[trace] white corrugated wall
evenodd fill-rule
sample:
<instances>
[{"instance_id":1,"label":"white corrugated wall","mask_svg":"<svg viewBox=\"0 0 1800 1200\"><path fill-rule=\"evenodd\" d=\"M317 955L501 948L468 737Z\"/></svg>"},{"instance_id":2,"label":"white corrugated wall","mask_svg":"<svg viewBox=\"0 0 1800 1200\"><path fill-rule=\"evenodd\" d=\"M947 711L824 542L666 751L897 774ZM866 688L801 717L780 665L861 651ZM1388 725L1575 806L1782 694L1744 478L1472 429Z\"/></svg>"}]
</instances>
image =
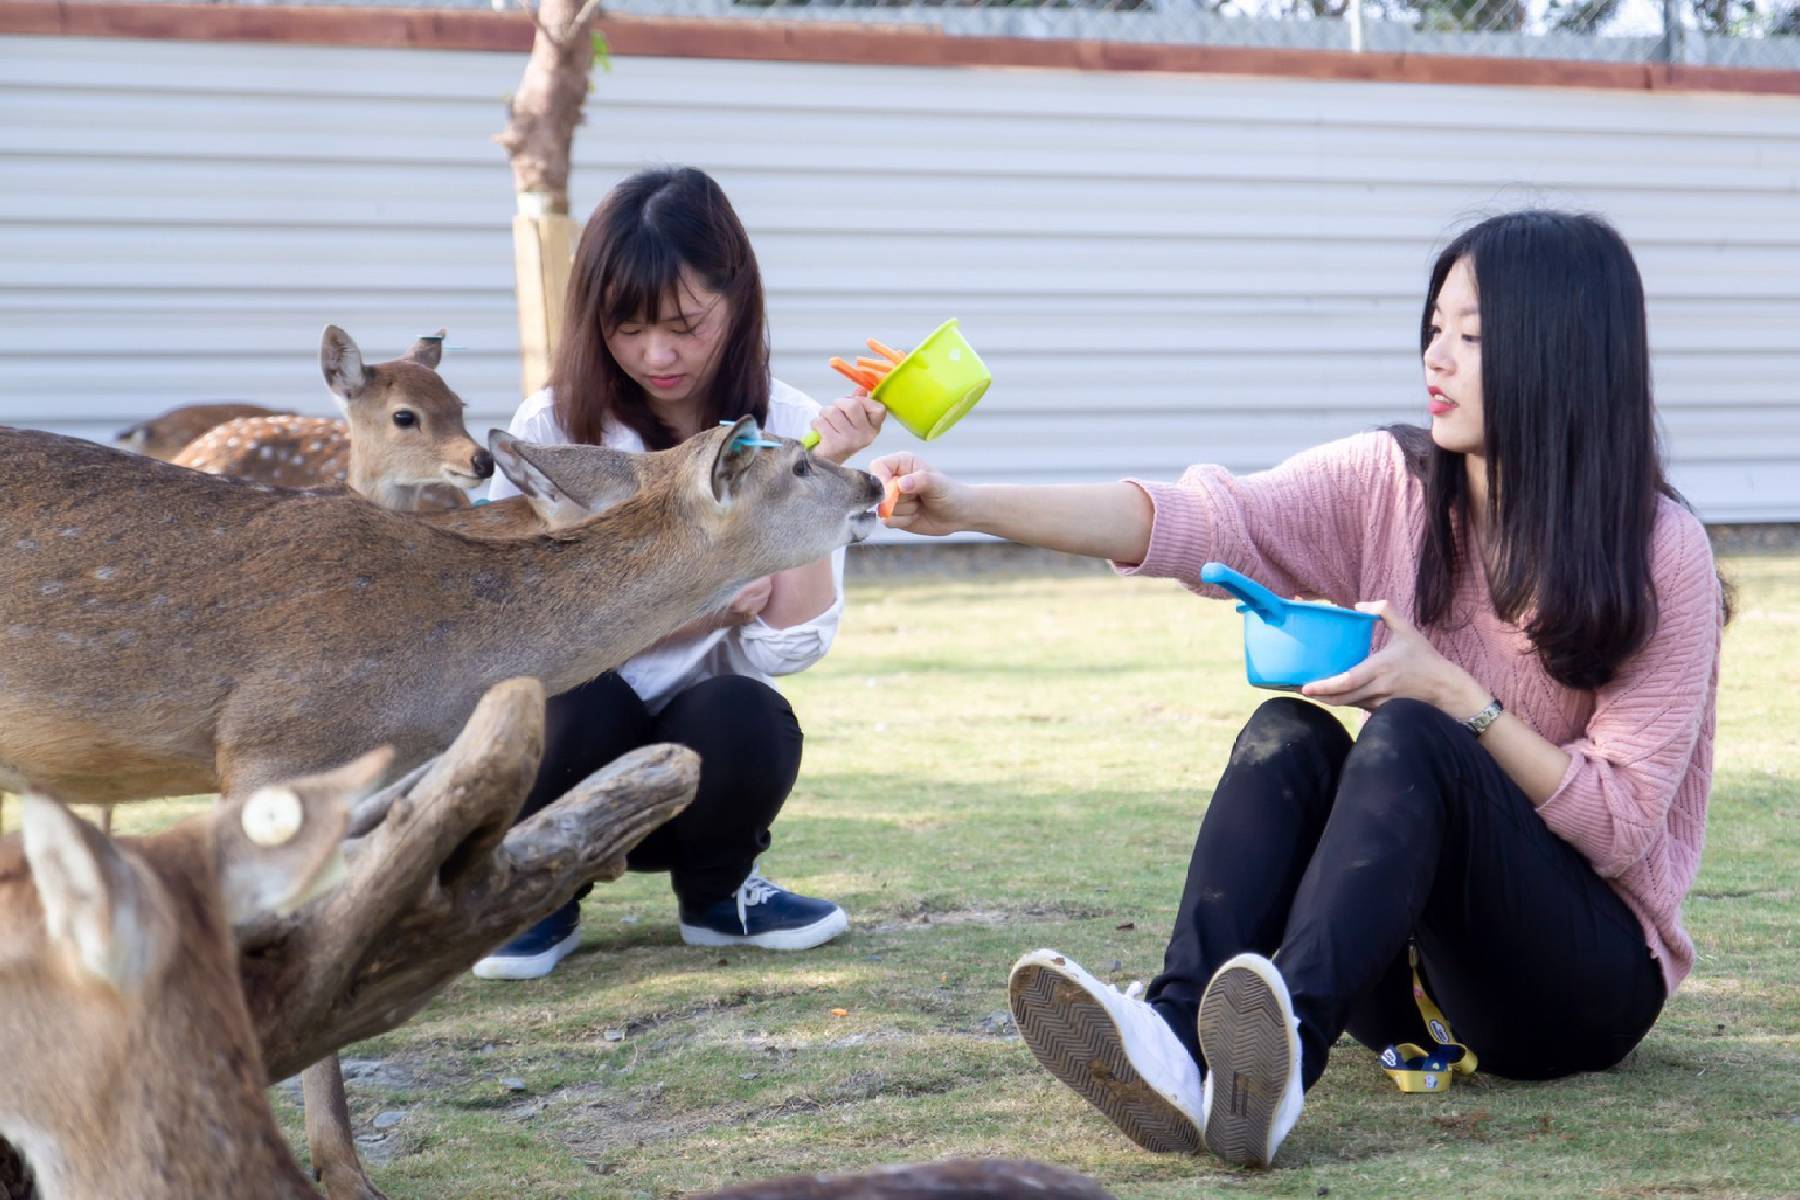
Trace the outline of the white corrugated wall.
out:
<instances>
[{"instance_id":1,"label":"white corrugated wall","mask_svg":"<svg viewBox=\"0 0 1800 1200\"><path fill-rule=\"evenodd\" d=\"M1420 291L1433 249L1472 215L1532 202L1586 207L1609 215L1634 243L1650 289L1658 387L1676 479L1711 520L1800 520L1800 99L987 69L932 69L625 58L597 78L588 124L578 143L575 200L584 213L619 175L648 162L693 162L718 174L753 233L769 290L777 375L823 399L838 392L824 361L873 335L905 344L954 314L997 376L987 401L931 453L948 468L989 480L1171 476L1192 460L1255 469L1323 438L1418 414L1421 396L1413 347ZM471 404L472 426L504 422L518 396L510 237L511 179L493 135L523 55L53 38L0 38L0 420L96 436L178 402L236 397L327 412L314 356L322 324L342 323L374 358L399 353L417 331L450 327L444 374Z\"/></svg>"}]
</instances>

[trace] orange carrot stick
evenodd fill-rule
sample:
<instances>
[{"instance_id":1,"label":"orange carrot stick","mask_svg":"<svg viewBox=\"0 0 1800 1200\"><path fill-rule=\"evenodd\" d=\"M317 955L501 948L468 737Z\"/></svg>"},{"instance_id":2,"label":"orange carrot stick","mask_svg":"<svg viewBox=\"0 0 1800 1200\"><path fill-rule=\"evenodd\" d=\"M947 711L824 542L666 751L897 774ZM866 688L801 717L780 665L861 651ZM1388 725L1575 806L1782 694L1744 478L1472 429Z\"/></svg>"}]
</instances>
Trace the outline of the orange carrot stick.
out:
<instances>
[{"instance_id":1,"label":"orange carrot stick","mask_svg":"<svg viewBox=\"0 0 1800 1200\"><path fill-rule=\"evenodd\" d=\"M890 361L885 359L873 359L859 356L855 361L856 367L884 376L893 369L894 364Z\"/></svg>"},{"instance_id":2,"label":"orange carrot stick","mask_svg":"<svg viewBox=\"0 0 1800 1200\"><path fill-rule=\"evenodd\" d=\"M886 345L873 337L865 341L869 349L896 364L903 360L905 354Z\"/></svg>"},{"instance_id":3,"label":"orange carrot stick","mask_svg":"<svg viewBox=\"0 0 1800 1200\"><path fill-rule=\"evenodd\" d=\"M852 366L840 357L834 356L828 362L831 367L860 387L871 391L881 380L868 371Z\"/></svg>"},{"instance_id":4,"label":"orange carrot stick","mask_svg":"<svg viewBox=\"0 0 1800 1200\"><path fill-rule=\"evenodd\" d=\"M877 508L878 516L884 520L892 516L896 504L900 496L899 477L891 477L884 483L884 496Z\"/></svg>"}]
</instances>

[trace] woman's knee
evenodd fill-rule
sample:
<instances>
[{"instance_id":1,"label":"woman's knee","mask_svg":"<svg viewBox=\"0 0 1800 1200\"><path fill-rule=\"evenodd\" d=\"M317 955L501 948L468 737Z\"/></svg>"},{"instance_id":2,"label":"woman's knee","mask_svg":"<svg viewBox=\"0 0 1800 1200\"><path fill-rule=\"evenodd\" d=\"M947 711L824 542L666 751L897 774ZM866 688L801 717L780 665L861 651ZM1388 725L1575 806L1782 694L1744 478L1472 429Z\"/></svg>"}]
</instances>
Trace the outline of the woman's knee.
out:
<instances>
[{"instance_id":1,"label":"woman's knee","mask_svg":"<svg viewBox=\"0 0 1800 1200\"><path fill-rule=\"evenodd\" d=\"M1389 701L1369 715L1356 739L1345 765L1344 781L1340 788L1339 803L1373 805L1392 817L1397 809L1454 799L1463 789L1448 785L1456 775L1454 738L1468 739L1468 734L1436 707L1421 701L1403 698ZM1444 786L1430 786L1435 780Z\"/></svg>"},{"instance_id":2,"label":"woman's knee","mask_svg":"<svg viewBox=\"0 0 1800 1200\"><path fill-rule=\"evenodd\" d=\"M1351 749L1352 739L1337 718L1321 706L1293 697L1276 697L1261 704L1239 734L1231 753L1230 764L1237 767L1255 766L1288 756L1299 755L1316 756L1333 765L1341 762Z\"/></svg>"},{"instance_id":3,"label":"woman's knee","mask_svg":"<svg viewBox=\"0 0 1800 1200\"><path fill-rule=\"evenodd\" d=\"M723 675L700 681L675 696L656 719L658 737L704 750L705 745L792 747L796 754L803 736L789 701L766 683L747 676Z\"/></svg>"},{"instance_id":4,"label":"woman's knee","mask_svg":"<svg viewBox=\"0 0 1800 1200\"><path fill-rule=\"evenodd\" d=\"M1386 702L1369 715L1355 741L1354 756L1359 759L1372 759L1378 761L1417 761L1438 756L1452 744L1446 740L1453 736L1468 737L1466 731L1433 704L1410 698L1398 698Z\"/></svg>"}]
</instances>

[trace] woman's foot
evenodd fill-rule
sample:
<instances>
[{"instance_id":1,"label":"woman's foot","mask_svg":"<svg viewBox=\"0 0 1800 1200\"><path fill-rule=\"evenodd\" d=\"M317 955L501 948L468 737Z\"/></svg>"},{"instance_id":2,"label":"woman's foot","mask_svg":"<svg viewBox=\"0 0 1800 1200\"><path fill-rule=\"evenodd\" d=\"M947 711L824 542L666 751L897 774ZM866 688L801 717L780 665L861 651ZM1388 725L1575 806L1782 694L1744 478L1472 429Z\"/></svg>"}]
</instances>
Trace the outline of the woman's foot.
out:
<instances>
[{"instance_id":1,"label":"woman's foot","mask_svg":"<svg viewBox=\"0 0 1800 1200\"><path fill-rule=\"evenodd\" d=\"M572 900L474 964L471 972L482 979L525 980L541 978L550 974L561 960L578 947L580 940L580 909L578 900Z\"/></svg>"},{"instance_id":2,"label":"woman's foot","mask_svg":"<svg viewBox=\"0 0 1800 1200\"><path fill-rule=\"evenodd\" d=\"M834 902L795 894L752 871L735 893L694 912L683 906L680 916L680 933L684 944L710 946L748 945L777 950L807 950L831 940L849 928L847 914Z\"/></svg>"},{"instance_id":3,"label":"woman's foot","mask_svg":"<svg viewBox=\"0 0 1800 1200\"><path fill-rule=\"evenodd\" d=\"M1158 1012L1133 993L1118 992L1054 950L1043 949L1024 955L1012 969L1009 988L1011 1010L1021 1034L1039 1061L1054 1075L1095 1106L1137 1144L1152 1151L1198 1153L1203 1144L1202 1072Z\"/></svg>"},{"instance_id":4,"label":"woman's foot","mask_svg":"<svg viewBox=\"0 0 1800 1200\"><path fill-rule=\"evenodd\" d=\"M1204 991L1198 1011L1197 1029L1201 1053L1209 1067L1203 1089L1205 1144L1216 1156L1231 1164L1267 1166L1301 1113L1303 1094L1298 1024L1286 986L1274 964L1260 955L1243 953L1220 966Z\"/></svg>"}]
</instances>

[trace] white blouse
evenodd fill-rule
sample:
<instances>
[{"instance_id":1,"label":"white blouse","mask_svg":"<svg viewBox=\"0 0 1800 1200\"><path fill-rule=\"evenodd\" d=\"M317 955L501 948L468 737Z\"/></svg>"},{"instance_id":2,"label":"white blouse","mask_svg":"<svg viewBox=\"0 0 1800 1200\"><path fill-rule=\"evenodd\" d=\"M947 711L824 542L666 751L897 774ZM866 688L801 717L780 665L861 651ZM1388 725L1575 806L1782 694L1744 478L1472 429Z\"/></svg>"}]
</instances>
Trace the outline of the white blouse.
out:
<instances>
[{"instance_id":1,"label":"white blouse","mask_svg":"<svg viewBox=\"0 0 1800 1200\"><path fill-rule=\"evenodd\" d=\"M661 710L676 694L705 679L721 675L747 675L769 684L771 677L800 672L823 658L835 638L843 607L844 548L832 554L834 597L830 606L813 620L783 628L774 628L756 617L748 623L666 643L628 660L618 672L654 713ZM766 430L782 437L799 438L808 431L822 407L803 392L772 379ZM539 444L566 444L570 439L557 423L551 390L545 389L524 400L507 427L512 435ZM644 441L631 428L608 423L602 444L615 449L643 452ZM497 500L519 493L513 483L497 472L489 484L488 499Z\"/></svg>"}]
</instances>

